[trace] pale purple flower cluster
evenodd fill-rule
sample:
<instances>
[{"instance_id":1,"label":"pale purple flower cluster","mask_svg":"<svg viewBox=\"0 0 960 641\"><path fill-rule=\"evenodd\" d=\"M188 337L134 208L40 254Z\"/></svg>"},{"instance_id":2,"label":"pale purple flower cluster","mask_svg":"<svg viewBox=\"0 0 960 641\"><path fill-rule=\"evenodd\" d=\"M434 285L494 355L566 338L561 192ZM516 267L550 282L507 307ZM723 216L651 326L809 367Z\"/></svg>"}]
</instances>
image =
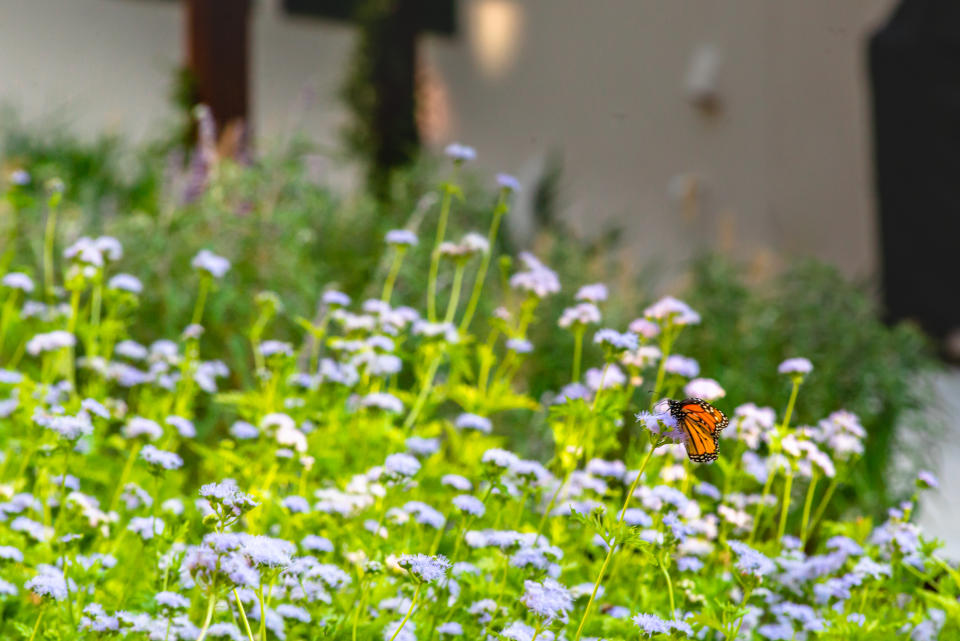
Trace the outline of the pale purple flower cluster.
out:
<instances>
[{"instance_id":1,"label":"pale purple flower cluster","mask_svg":"<svg viewBox=\"0 0 960 641\"><path fill-rule=\"evenodd\" d=\"M422 554L405 554L400 557L397 562L399 566L407 570L419 580L428 583L436 581L443 578L451 566L449 560L443 555L430 556Z\"/></svg>"},{"instance_id":2,"label":"pale purple flower cluster","mask_svg":"<svg viewBox=\"0 0 960 641\"><path fill-rule=\"evenodd\" d=\"M409 247L416 246L419 240L413 231L404 229L395 229L387 232L385 239L386 243L397 246Z\"/></svg>"},{"instance_id":3,"label":"pale purple flower cluster","mask_svg":"<svg viewBox=\"0 0 960 641\"><path fill-rule=\"evenodd\" d=\"M192 267L199 270L205 271L213 277L218 279L223 277L230 268L231 264L229 260L223 257L217 255L206 249L201 249L194 257L191 262Z\"/></svg>"},{"instance_id":4,"label":"pale purple flower cluster","mask_svg":"<svg viewBox=\"0 0 960 641\"><path fill-rule=\"evenodd\" d=\"M664 324L683 325L692 325L700 323L700 315L693 310L688 304L675 298L668 296L659 300L645 309L643 314L647 318L657 320Z\"/></svg>"},{"instance_id":5,"label":"pale purple flower cluster","mask_svg":"<svg viewBox=\"0 0 960 641\"><path fill-rule=\"evenodd\" d=\"M813 369L813 365L808 359L799 357L785 359L778 367L778 372L782 374L794 374L805 375L810 373Z\"/></svg>"},{"instance_id":6,"label":"pale purple flower cluster","mask_svg":"<svg viewBox=\"0 0 960 641\"><path fill-rule=\"evenodd\" d=\"M528 252L522 252L519 257L525 265L528 270L515 273L510 279L509 283L512 288L527 292L540 298L559 292L561 288L559 279L554 271L548 268L534 256Z\"/></svg>"},{"instance_id":7,"label":"pale purple flower cluster","mask_svg":"<svg viewBox=\"0 0 960 641\"><path fill-rule=\"evenodd\" d=\"M638 349L638 340L637 335L631 332L621 333L611 329L607 328L597 331L594 337L594 343L616 352Z\"/></svg>"},{"instance_id":8,"label":"pale purple flower cluster","mask_svg":"<svg viewBox=\"0 0 960 641\"><path fill-rule=\"evenodd\" d=\"M542 583L529 580L524 582L524 592L521 602L536 615L548 623L555 620L566 621L569 612L573 606L573 599L569 591L563 586L553 579L547 578Z\"/></svg>"},{"instance_id":9,"label":"pale purple flower cluster","mask_svg":"<svg viewBox=\"0 0 960 641\"><path fill-rule=\"evenodd\" d=\"M161 450L151 444L147 444L141 450L140 457L150 465L158 469L171 470L179 469L183 464L183 460L177 453Z\"/></svg>"}]
</instances>

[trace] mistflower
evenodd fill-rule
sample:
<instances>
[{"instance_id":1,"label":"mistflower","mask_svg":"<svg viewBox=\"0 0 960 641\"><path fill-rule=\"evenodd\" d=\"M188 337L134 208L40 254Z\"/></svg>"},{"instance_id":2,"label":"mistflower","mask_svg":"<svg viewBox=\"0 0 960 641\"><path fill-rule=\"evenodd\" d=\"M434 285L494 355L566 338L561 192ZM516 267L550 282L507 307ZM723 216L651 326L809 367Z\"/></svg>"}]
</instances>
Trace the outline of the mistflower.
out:
<instances>
[{"instance_id":1,"label":"mistflower","mask_svg":"<svg viewBox=\"0 0 960 641\"><path fill-rule=\"evenodd\" d=\"M32 280L27 274L18 272L12 272L5 275L0 283L0 284L11 289L16 289L28 294L34 291L35 286Z\"/></svg>"},{"instance_id":2,"label":"mistflower","mask_svg":"<svg viewBox=\"0 0 960 641\"><path fill-rule=\"evenodd\" d=\"M196 435L196 430L193 422L185 418L175 415L167 416L165 420L167 424L175 428L182 438L194 438Z\"/></svg>"},{"instance_id":3,"label":"mistflower","mask_svg":"<svg viewBox=\"0 0 960 641\"><path fill-rule=\"evenodd\" d=\"M25 583L24 587L40 597L48 597L60 602L68 597L68 589L66 581L62 572L58 569L49 565L41 565L37 567L38 571L37 575Z\"/></svg>"},{"instance_id":4,"label":"mistflower","mask_svg":"<svg viewBox=\"0 0 960 641\"><path fill-rule=\"evenodd\" d=\"M453 142L445 147L444 154L457 163L461 163L465 161L473 161L476 157L476 152L474 148L457 142Z\"/></svg>"},{"instance_id":5,"label":"mistflower","mask_svg":"<svg viewBox=\"0 0 960 641\"><path fill-rule=\"evenodd\" d=\"M485 507L482 501L471 495L463 494L455 497L452 501L455 507L462 512L477 517L481 517L485 512Z\"/></svg>"},{"instance_id":6,"label":"mistflower","mask_svg":"<svg viewBox=\"0 0 960 641\"><path fill-rule=\"evenodd\" d=\"M65 348L73 347L76 343L76 339L74 335L63 330L55 330L48 333L35 334L29 341L26 346L27 352L31 355L36 356L44 352L54 351Z\"/></svg>"},{"instance_id":7,"label":"mistflower","mask_svg":"<svg viewBox=\"0 0 960 641\"><path fill-rule=\"evenodd\" d=\"M594 343L614 352L620 352L628 350L636 350L638 347L638 340L637 335L631 332L621 333L611 329L600 329L594 336Z\"/></svg>"},{"instance_id":8,"label":"mistflower","mask_svg":"<svg viewBox=\"0 0 960 641\"><path fill-rule=\"evenodd\" d=\"M679 375L688 378L694 378L699 375L700 369L699 365L695 359L678 355L671 355L666 360L664 367L666 372Z\"/></svg>"},{"instance_id":9,"label":"mistflower","mask_svg":"<svg viewBox=\"0 0 960 641\"><path fill-rule=\"evenodd\" d=\"M124 291L134 294L138 294L142 293L143 287L142 282L136 277L130 274L122 273L118 273L110 278L107 284L108 288L113 290Z\"/></svg>"},{"instance_id":10,"label":"mistflower","mask_svg":"<svg viewBox=\"0 0 960 641\"><path fill-rule=\"evenodd\" d=\"M587 388L594 391L598 391L602 385L604 389L619 387L625 384L627 380L626 376L618 366L614 364L610 364L602 368L592 368L588 369L584 376Z\"/></svg>"},{"instance_id":11,"label":"mistflower","mask_svg":"<svg viewBox=\"0 0 960 641\"><path fill-rule=\"evenodd\" d=\"M244 440L253 439L259 437L259 431L257 427L245 421L236 421L231 426L229 431L232 436L237 439Z\"/></svg>"},{"instance_id":12,"label":"mistflower","mask_svg":"<svg viewBox=\"0 0 960 641\"><path fill-rule=\"evenodd\" d=\"M601 459L591 459L585 468L587 473L596 476L621 480L626 473L626 465L620 460L609 461Z\"/></svg>"},{"instance_id":13,"label":"mistflower","mask_svg":"<svg viewBox=\"0 0 960 641\"><path fill-rule=\"evenodd\" d=\"M301 546L306 550L321 552L334 552L334 547L331 541L325 537L317 535L306 535L301 541Z\"/></svg>"},{"instance_id":14,"label":"mistflower","mask_svg":"<svg viewBox=\"0 0 960 641\"><path fill-rule=\"evenodd\" d=\"M484 417L468 413L462 413L457 418L455 422L455 427L459 429L472 429L483 433L488 434L492 431L492 424L490 420Z\"/></svg>"},{"instance_id":15,"label":"mistflower","mask_svg":"<svg viewBox=\"0 0 960 641\"><path fill-rule=\"evenodd\" d=\"M738 556L737 568L745 574L750 574L756 577L762 577L775 571L777 566L767 557L741 541L729 541L728 545Z\"/></svg>"},{"instance_id":16,"label":"mistflower","mask_svg":"<svg viewBox=\"0 0 960 641\"><path fill-rule=\"evenodd\" d=\"M607 300L608 296L608 290L605 284L601 283L595 283L582 286L575 295L575 300L585 301L593 303L598 303Z\"/></svg>"},{"instance_id":17,"label":"mistflower","mask_svg":"<svg viewBox=\"0 0 960 641\"><path fill-rule=\"evenodd\" d=\"M533 641L536 631L534 628L520 621L514 621L504 628L500 635L512 641Z\"/></svg>"},{"instance_id":18,"label":"mistflower","mask_svg":"<svg viewBox=\"0 0 960 641\"><path fill-rule=\"evenodd\" d=\"M86 414L82 413L76 416L55 416L51 417L46 421L44 426L48 429L58 434L62 438L69 441L75 441L83 436L89 435L93 433L93 426Z\"/></svg>"},{"instance_id":19,"label":"mistflower","mask_svg":"<svg viewBox=\"0 0 960 641\"><path fill-rule=\"evenodd\" d=\"M285 619L293 619L305 623L311 622L311 617L308 611L301 607L291 604L280 604L276 606L276 612Z\"/></svg>"},{"instance_id":20,"label":"mistflower","mask_svg":"<svg viewBox=\"0 0 960 641\"><path fill-rule=\"evenodd\" d=\"M482 463L494 466L505 470L510 468L518 462L519 458L517 455L510 451L497 448L491 448L484 452L481 459Z\"/></svg>"},{"instance_id":21,"label":"mistflower","mask_svg":"<svg viewBox=\"0 0 960 641\"><path fill-rule=\"evenodd\" d=\"M866 618L864 614L860 613L852 613L847 616L847 621L856 624L861 627L865 624Z\"/></svg>"},{"instance_id":22,"label":"mistflower","mask_svg":"<svg viewBox=\"0 0 960 641\"><path fill-rule=\"evenodd\" d=\"M927 489L931 488L935 489L939 487L939 483L936 477L930 472L926 470L921 470L917 475L916 482L918 487L922 489Z\"/></svg>"},{"instance_id":23,"label":"mistflower","mask_svg":"<svg viewBox=\"0 0 960 641\"><path fill-rule=\"evenodd\" d=\"M671 628L670 623L655 615L641 613L636 615L632 619L633 623L640 629L642 633L651 636L655 634L669 634Z\"/></svg>"},{"instance_id":24,"label":"mistflower","mask_svg":"<svg viewBox=\"0 0 960 641\"><path fill-rule=\"evenodd\" d=\"M220 505L237 515L250 510L258 505L253 497L240 491L232 479L215 483L206 484L201 487L199 492L200 496L205 498L213 505Z\"/></svg>"},{"instance_id":25,"label":"mistflower","mask_svg":"<svg viewBox=\"0 0 960 641\"><path fill-rule=\"evenodd\" d=\"M707 401L711 401L724 397L726 394L725 390L715 380L707 378L696 378L687 383L684 389L684 393L689 397L700 398Z\"/></svg>"},{"instance_id":26,"label":"mistflower","mask_svg":"<svg viewBox=\"0 0 960 641\"><path fill-rule=\"evenodd\" d=\"M510 338L505 343L505 348L518 354L526 354L533 351L533 344L528 340L520 338Z\"/></svg>"},{"instance_id":27,"label":"mistflower","mask_svg":"<svg viewBox=\"0 0 960 641\"><path fill-rule=\"evenodd\" d=\"M304 497L296 495L286 496L281 502L281 505L292 513L306 513L310 511L310 504Z\"/></svg>"},{"instance_id":28,"label":"mistflower","mask_svg":"<svg viewBox=\"0 0 960 641\"><path fill-rule=\"evenodd\" d=\"M172 470L178 469L184 464L182 459L177 453L161 450L151 444L147 444L140 450L140 457L146 462L157 469Z\"/></svg>"},{"instance_id":29,"label":"mistflower","mask_svg":"<svg viewBox=\"0 0 960 641\"><path fill-rule=\"evenodd\" d=\"M622 354L621 361L625 365L642 369L647 367L659 361L662 355L660 349L654 346L639 346L636 350L628 351Z\"/></svg>"},{"instance_id":30,"label":"mistflower","mask_svg":"<svg viewBox=\"0 0 960 641\"><path fill-rule=\"evenodd\" d=\"M23 553L18 548L11 546L0 546L0 560L14 561L15 562L20 563L24 560Z\"/></svg>"},{"instance_id":31,"label":"mistflower","mask_svg":"<svg viewBox=\"0 0 960 641\"><path fill-rule=\"evenodd\" d=\"M207 249L203 249L198 252L191 261L191 266L196 269L206 271L213 277L218 279L223 277L230 268L231 264L229 260L223 257L217 255Z\"/></svg>"},{"instance_id":32,"label":"mistflower","mask_svg":"<svg viewBox=\"0 0 960 641\"><path fill-rule=\"evenodd\" d=\"M810 373L813 369L813 365L808 359L800 357L790 358L783 361L778 367L778 372L782 374L794 374L805 375Z\"/></svg>"},{"instance_id":33,"label":"mistflower","mask_svg":"<svg viewBox=\"0 0 960 641\"><path fill-rule=\"evenodd\" d=\"M719 501L721 498L721 492L717 487L707 482L700 482L695 488L695 492L700 495Z\"/></svg>"},{"instance_id":34,"label":"mistflower","mask_svg":"<svg viewBox=\"0 0 960 641\"><path fill-rule=\"evenodd\" d=\"M81 401L81 409L97 416L108 421L111 415L108 409L98 401L92 398L86 398Z\"/></svg>"},{"instance_id":35,"label":"mistflower","mask_svg":"<svg viewBox=\"0 0 960 641\"><path fill-rule=\"evenodd\" d=\"M168 591L163 591L155 594L155 599L160 606L171 609L185 609L190 607L190 600L177 593Z\"/></svg>"},{"instance_id":36,"label":"mistflower","mask_svg":"<svg viewBox=\"0 0 960 641\"><path fill-rule=\"evenodd\" d=\"M321 298L322 303L328 306L335 307L346 307L350 305L351 299L348 295L336 290L326 290Z\"/></svg>"},{"instance_id":37,"label":"mistflower","mask_svg":"<svg viewBox=\"0 0 960 641\"><path fill-rule=\"evenodd\" d=\"M270 567L284 567L290 565L292 557L296 550L295 545L288 541L272 537L260 535L243 535L241 539L241 552L256 565Z\"/></svg>"},{"instance_id":38,"label":"mistflower","mask_svg":"<svg viewBox=\"0 0 960 641\"><path fill-rule=\"evenodd\" d=\"M9 179L12 184L19 186L25 186L31 183L31 176L26 170L20 169L16 169L9 173Z\"/></svg>"},{"instance_id":39,"label":"mistflower","mask_svg":"<svg viewBox=\"0 0 960 641\"><path fill-rule=\"evenodd\" d=\"M146 347L135 341L127 339L122 341L115 346L114 351L117 355L134 360L142 360L148 358L149 352Z\"/></svg>"},{"instance_id":40,"label":"mistflower","mask_svg":"<svg viewBox=\"0 0 960 641\"><path fill-rule=\"evenodd\" d=\"M150 540L157 534L162 534L165 527L165 523L160 517L133 517L130 521L127 529L138 534L145 540Z\"/></svg>"},{"instance_id":41,"label":"mistflower","mask_svg":"<svg viewBox=\"0 0 960 641\"><path fill-rule=\"evenodd\" d=\"M637 318L629 324L628 329L632 332L647 339L651 339L659 335L660 329L658 324L645 318Z\"/></svg>"},{"instance_id":42,"label":"mistflower","mask_svg":"<svg viewBox=\"0 0 960 641\"><path fill-rule=\"evenodd\" d=\"M463 633L463 629L460 623L450 621L452 622L446 622L440 625L437 629L438 634L442 636L461 636Z\"/></svg>"},{"instance_id":43,"label":"mistflower","mask_svg":"<svg viewBox=\"0 0 960 641\"><path fill-rule=\"evenodd\" d=\"M590 302L584 302L571 307L565 308L558 322L558 326L562 328L568 328L575 325L582 325L595 324L600 322L602 317L600 311L594 303Z\"/></svg>"},{"instance_id":44,"label":"mistflower","mask_svg":"<svg viewBox=\"0 0 960 641\"><path fill-rule=\"evenodd\" d=\"M533 613L542 618L548 624L554 620L566 621L568 612L573 608L573 600L569 591L563 586L553 579L547 578L541 583L528 580L524 582L524 594L521 600Z\"/></svg>"},{"instance_id":45,"label":"mistflower","mask_svg":"<svg viewBox=\"0 0 960 641\"><path fill-rule=\"evenodd\" d=\"M659 300L644 310L644 317L657 320L663 323L678 325L691 325L700 323L700 317L688 304L673 297L668 296Z\"/></svg>"},{"instance_id":46,"label":"mistflower","mask_svg":"<svg viewBox=\"0 0 960 641\"><path fill-rule=\"evenodd\" d=\"M441 479L441 483L444 485L463 492L472 490L472 485L470 481L461 475L453 474L446 474Z\"/></svg>"},{"instance_id":47,"label":"mistflower","mask_svg":"<svg viewBox=\"0 0 960 641\"><path fill-rule=\"evenodd\" d=\"M402 412L404 408L401 400L391 394L384 392L374 392L363 397L360 403L361 406L367 408L377 408L389 412L398 413Z\"/></svg>"},{"instance_id":48,"label":"mistflower","mask_svg":"<svg viewBox=\"0 0 960 641\"><path fill-rule=\"evenodd\" d=\"M122 430L125 437L131 439L144 436L149 440L155 440L163 437L163 428L155 421L134 415L127 423Z\"/></svg>"},{"instance_id":49,"label":"mistflower","mask_svg":"<svg viewBox=\"0 0 960 641\"><path fill-rule=\"evenodd\" d=\"M415 455L422 456L428 456L433 454L440 449L440 442L438 438L428 438L413 436L406 439L405 444L409 451Z\"/></svg>"},{"instance_id":50,"label":"mistflower","mask_svg":"<svg viewBox=\"0 0 960 641\"><path fill-rule=\"evenodd\" d=\"M258 347L259 351L263 357L268 358L275 355L292 356L294 352L292 345L286 342L274 340L267 340L260 343Z\"/></svg>"},{"instance_id":51,"label":"mistflower","mask_svg":"<svg viewBox=\"0 0 960 641\"><path fill-rule=\"evenodd\" d=\"M429 583L440 579L444 577L451 566L446 557L442 555L430 556L422 554L405 554L398 558L397 562L400 567L406 569L420 581Z\"/></svg>"},{"instance_id":52,"label":"mistflower","mask_svg":"<svg viewBox=\"0 0 960 641\"><path fill-rule=\"evenodd\" d=\"M455 325L447 322L439 323L434 323L422 319L414 321L412 331L414 335L422 336L428 339L433 339L442 340L452 344L459 342L459 334Z\"/></svg>"},{"instance_id":53,"label":"mistflower","mask_svg":"<svg viewBox=\"0 0 960 641\"><path fill-rule=\"evenodd\" d=\"M416 234L412 231L404 229L395 229L387 232L385 239L386 243L397 246L409 247L417 245L418 241Z\"/></svg>"},{"instance_id":54,"label":"mistflower","mask_svg":"<svg viewBox=\"0 0 960 641\"><path fill-rule=\"evenodd\" d=\"M550 294L557 293L561 290L560 282L555 272L544 265L534 256L528 252L522 252L519 257L527 267L527 271L515 273L508 282L512 288L525 291L538 297L543 298Z\"/></svg>"},{"instance_id":55,"label":"mistflower","mask_svg":"<svg viewBox=\"0 0 960 641\"><path fill-rule=\"evenodd\" d=\"M398 477L411 477L415 475L419 472L421 466L418 460L414 457L405 453L397 453L387 456L384 465L385 471L391 475Z\"/></svg>"}]
</instances>

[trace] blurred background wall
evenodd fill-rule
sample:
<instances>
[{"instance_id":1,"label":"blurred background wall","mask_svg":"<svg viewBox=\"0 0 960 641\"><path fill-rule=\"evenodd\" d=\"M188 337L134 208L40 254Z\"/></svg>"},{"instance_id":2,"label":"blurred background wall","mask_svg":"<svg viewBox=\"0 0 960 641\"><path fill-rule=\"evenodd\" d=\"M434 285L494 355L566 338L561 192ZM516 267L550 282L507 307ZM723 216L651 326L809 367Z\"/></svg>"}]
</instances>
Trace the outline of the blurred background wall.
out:
<instances>
[{"instance_id":1,"label":"blurred background wall","mask_svg":"<svg viewBox=\"0 0 960 641\"><path fill-rule=\"evenodd\" d=\"M681 258L705 246L716 246L768 268L793 255L812 255L836 264L849 274L874 274L877 267L877 232L873 214L869 102L865 57L865 39L890 12L892 0L743 0L734 10L692 0L666 2L551 0L465 0L455 3L456 25L451 35L427 35L420 42L421 119L424 141L434 147L456 139L477 146L482 170L516 172L526 183L536 180L553 156L563 164L561 213L588 237L610 223L621 227L638 264L661 257ZM27 120L58 113L80 132L118 131L144 140L170 120L173 71L185 58L184 14L180 2L165 0L11 0L0 6L0 101L18 106ZM290 13L280 1L253 4L251 27L251 106L254 135L263 140L299 127L315 140L333 147L346 113L338 94L356 37L350 24ZM340 181L351 174L330 170Z\"/></svg>"}]
</instances>

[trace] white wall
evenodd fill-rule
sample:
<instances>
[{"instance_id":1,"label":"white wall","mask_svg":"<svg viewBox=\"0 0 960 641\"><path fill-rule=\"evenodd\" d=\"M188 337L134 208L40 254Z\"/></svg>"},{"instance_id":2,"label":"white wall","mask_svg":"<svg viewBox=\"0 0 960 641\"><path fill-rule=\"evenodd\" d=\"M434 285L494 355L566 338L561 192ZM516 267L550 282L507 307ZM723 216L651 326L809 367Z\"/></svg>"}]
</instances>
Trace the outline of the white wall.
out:
<instances>
[{"instance_id":1,"label":"white wall","mask_svg":"<svg viewBox=\"0 0 960 641\"><path fill-rule=\"evenodd\" d=\"M893 0L742 0L736 3L706 3L696 0L605 0L461 0L461 38L429 38L424 47L428 76L434 78L437 113L436 143L456 138L477 146L482 169L530 174L548 149L559 149L565 158L564 213L588 235L610 220L623 224L637 264L653 257L683 258L696 246L717 246L769 266L787 255L814 255L836 263L849 273L873 273L876 262L864 48L864 36L888 13ZM82 133L110 129L145 138L169 117L167 98L172 70L182 57L181 18L178 4L152 0L7 0L0 5L0 101L17 104L28 118L60 110ZM254 27L254 115L257 134L270 137L300 122L318 141L333 143L344 112L335 97L352 45L352 31L343 25L285 17L269 2L258 3ZM721 59L718 78L723 110L709 118L688 103L683 83L693 51L706 43L716 48ZM491 34L477 27L489 17L502 37L508 23L519 33L512 56L502 47L500 73L492 74L478 63L476 44ZM678 175L696 176L703 196L686 208L669 195L668 185ZM304 113L302 96L307 86L316 93L316 102Z\"/></svg>"}]
</instances>

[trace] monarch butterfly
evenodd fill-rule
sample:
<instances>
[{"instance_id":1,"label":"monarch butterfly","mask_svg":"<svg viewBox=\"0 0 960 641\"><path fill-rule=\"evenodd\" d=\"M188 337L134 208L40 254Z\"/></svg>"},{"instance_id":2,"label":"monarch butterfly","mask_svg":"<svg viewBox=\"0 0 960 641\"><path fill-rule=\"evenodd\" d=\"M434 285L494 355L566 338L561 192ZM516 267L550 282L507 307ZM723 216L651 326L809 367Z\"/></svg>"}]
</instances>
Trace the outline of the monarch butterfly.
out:
<instances>
[{"instance_id":1,"label":"monarch butterfly","mask_svg":"<svg viewBox=\"0 0 960 641\"><path fill-rule=\"evenodd\" d=\"M668 400L669 413L677 421L677 429L683 433L683 440L690 460L697 462L712 462L718 458L719 446L719 432L728 426L729 421L725 414L704 400L697 398L688 398L681 401Z\"/></svg>"}]
</instances>

